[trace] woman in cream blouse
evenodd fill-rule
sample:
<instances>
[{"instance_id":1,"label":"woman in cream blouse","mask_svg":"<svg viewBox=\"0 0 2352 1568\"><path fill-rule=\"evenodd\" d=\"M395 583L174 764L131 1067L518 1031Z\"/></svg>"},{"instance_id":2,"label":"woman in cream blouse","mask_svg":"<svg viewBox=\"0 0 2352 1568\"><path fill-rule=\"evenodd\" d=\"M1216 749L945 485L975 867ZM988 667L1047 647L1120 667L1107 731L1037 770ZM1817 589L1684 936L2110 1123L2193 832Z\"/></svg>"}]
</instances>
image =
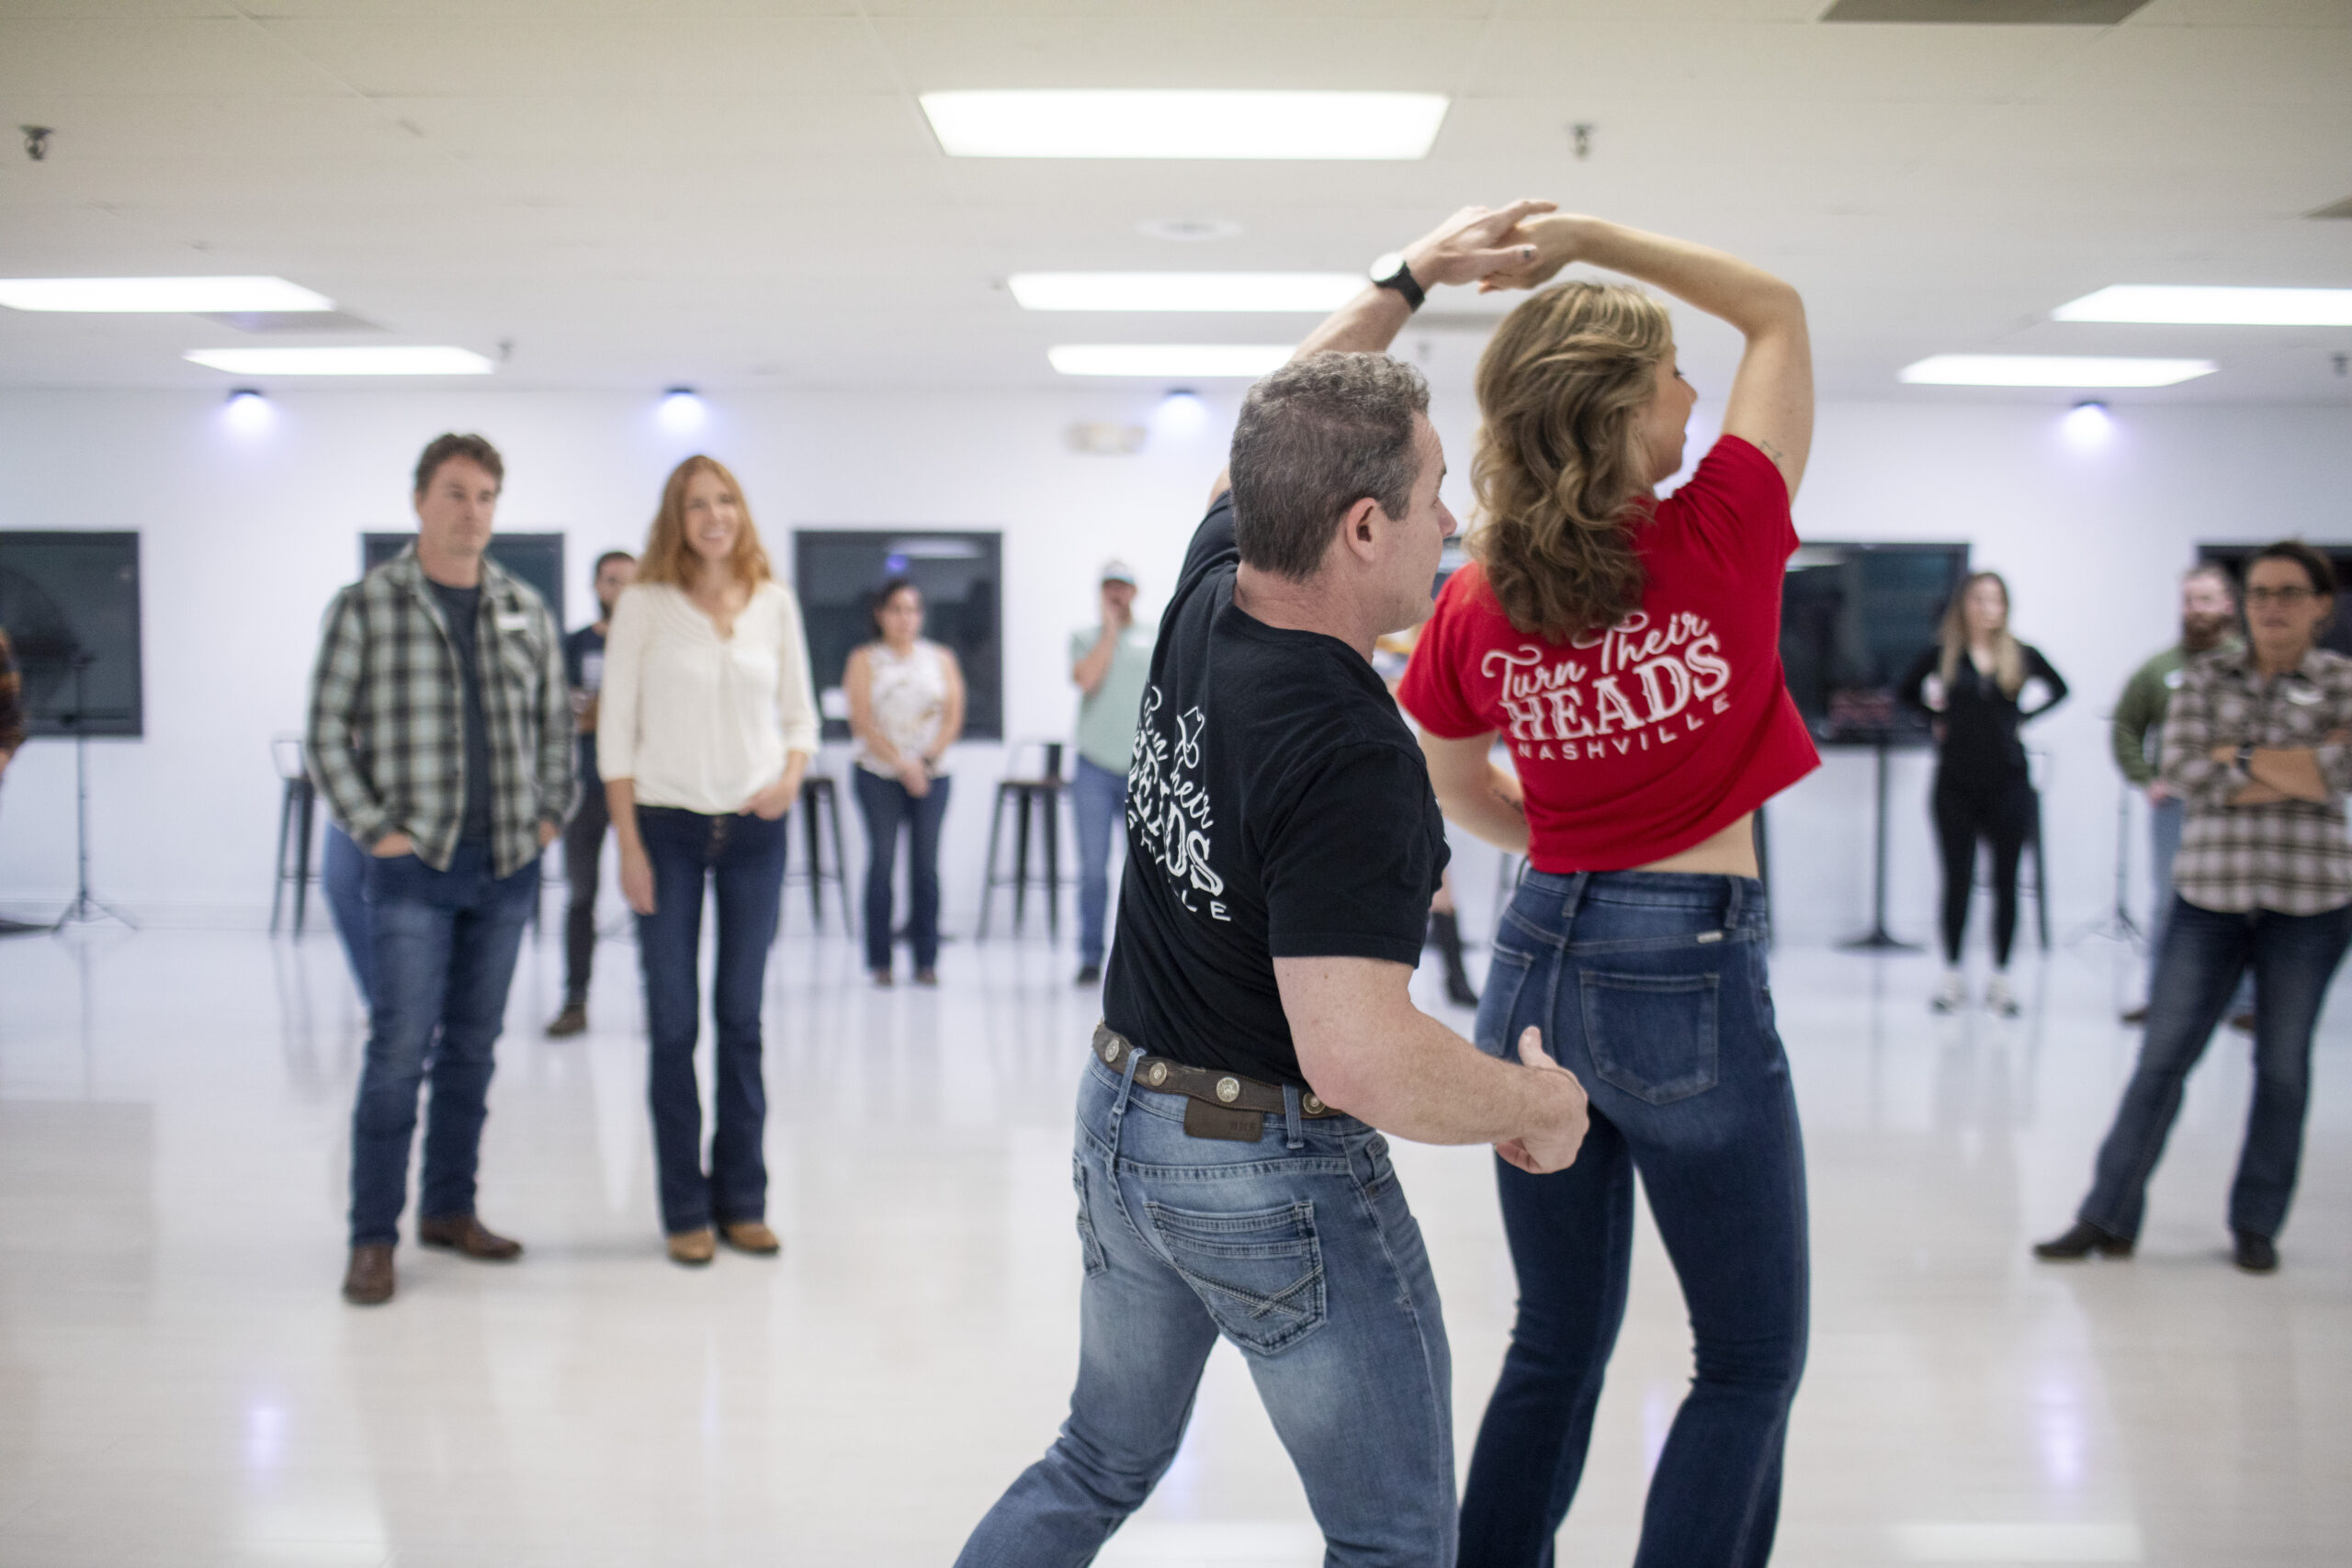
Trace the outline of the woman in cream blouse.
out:
<instances>
[{"instance_id":1,"label":"woman in cream blouse","mask_svg":"<svg viewBox=\"0 0 2352 1568\"><path fill-rule=\"evenodd\" d=\"M744 1253L775 1254L781 1245L765 1222L761 1010L766 956L776 931L786 852L786 820L820 737L801 618L792 592L775 581L739 485L723 464L696 455L670 475L635 583L622 593L611 618L597 733L598 757L620 853L622 891L638 917L650 1042L649 1086L662 1217L671 1258L684 1265L709 1263L718 1235ZM716 1124L706 1174L694 1056L699 1014L697 959L706 881L717 893Z\"/></svg>"}]
</instances>

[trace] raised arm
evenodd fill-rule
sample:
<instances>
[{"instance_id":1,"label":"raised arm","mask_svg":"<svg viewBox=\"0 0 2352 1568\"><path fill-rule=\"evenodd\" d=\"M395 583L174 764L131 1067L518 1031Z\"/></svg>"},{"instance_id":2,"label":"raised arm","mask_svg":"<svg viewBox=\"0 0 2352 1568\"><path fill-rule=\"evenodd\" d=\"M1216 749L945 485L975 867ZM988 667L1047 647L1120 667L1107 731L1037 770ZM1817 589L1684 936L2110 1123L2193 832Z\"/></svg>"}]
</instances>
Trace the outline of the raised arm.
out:
<instances>
[{"instance_id":1,"label":"raised arm","mask_svg":"<svg viewBox=\"0 0 2352 1568\"><path fill-rule=\"evenodd\" d=\"M1514 855L1528 853L1529 833L1519 780L1495 766L1489 759L1494 738L1490 732L1464 739L1444 739L1423 730L1419 738L1436 799L1445 817L1490 844Z\"/></svg>"},{"instance_id":2,"label":"raised arm","mask_svg":"<svg viewBox=\"0 0 2352 1568\"><path fill-rule=\"evenodd\" d=\"M1475 284L1510 266L1526 267L1536 261L1533 244L1512 233L1529 220L1555 209L1554 202L1523 198L1498 210L1472 205L1463 209L1402 252L1410 275L1426 293L1441 286ZM1293 358L1321 352L1385 353L1411 317L1414 310L1397 290L1369 285L1319 324L1294 351ZM1220 471L1209 494L1210 506L1230 488L1229 474Z\"/></svg>"},{"instance_id":3,"label":"raised arm","mask_svg":"<svg viewBox=\"0 0 2352 1568\"><path fill-rule=\"evenodd\" d=\"M1536 255L1528 263L1496 271L1482 283L1482 290L1540 285L1570 262L1582 262L1645 282L1732 325L1747 340L1725 409L1723 431L1756 445L1777 465L1793 499L1809 457L1815 402L1808 326L1802 299L1792 287L1770 273L1721 251L1580 215L1559 214L1531 219L1521 232L1534 242Z\"/></svg>"}]
</instances>

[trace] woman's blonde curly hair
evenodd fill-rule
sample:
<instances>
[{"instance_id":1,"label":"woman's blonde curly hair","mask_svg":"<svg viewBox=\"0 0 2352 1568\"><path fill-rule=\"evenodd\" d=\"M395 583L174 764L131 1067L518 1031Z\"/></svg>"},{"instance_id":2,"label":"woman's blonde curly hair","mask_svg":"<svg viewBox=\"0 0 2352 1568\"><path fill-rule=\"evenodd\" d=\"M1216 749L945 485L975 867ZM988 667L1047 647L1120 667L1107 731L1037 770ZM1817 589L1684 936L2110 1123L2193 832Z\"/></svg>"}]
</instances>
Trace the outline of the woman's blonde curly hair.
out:
<instances>
[{"instance_id":1,"label":"woman's blonde curly hair","mask_svg":"<svg viewBox=\"0 0 2352 1568\"><path fill-rule=\"evenodd\" d=\"M1471 474L1480 519L1467 545L1513 627L1556 642L1615 624L1639 606L1645 581L1628 525L1629 504L1653 491L1637 416L1655 396L1657 366L1673 351L1670 318L1661 302L1629 286L1578 282L1540 291L1509 313L1480 357L1476 387L1482 417Z\"/></svg>"}]
</instances>

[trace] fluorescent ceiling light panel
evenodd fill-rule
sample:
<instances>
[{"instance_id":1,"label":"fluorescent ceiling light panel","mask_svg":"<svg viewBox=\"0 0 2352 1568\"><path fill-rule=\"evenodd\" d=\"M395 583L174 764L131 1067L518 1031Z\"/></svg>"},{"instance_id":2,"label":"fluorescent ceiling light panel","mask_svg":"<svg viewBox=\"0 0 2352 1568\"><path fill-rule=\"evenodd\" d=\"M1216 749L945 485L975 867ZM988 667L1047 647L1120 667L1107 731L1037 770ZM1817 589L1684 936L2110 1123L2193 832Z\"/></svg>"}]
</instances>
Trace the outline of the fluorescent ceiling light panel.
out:
<instances>
[{"instance_id":1,"label":"fluorescent ceiling light panel","mask_svg":"<svg viewBox=\"0 0 2352 1568\"><path fill-rule=\"evenodd\" d=\"M0 305L26 311L215 313L330 311L335 308L334 300L277 276L192 276L0 279Z\"/></svg>"},{"instance_id":2,"label":"fluorescent ceiling light panel","mask_svg":"<svg viewBox=\"0 0 2352 1568\"><path fill-rule=\"evenodd\" d=\"M989 90L922 94L921 103L944 150L951 156L1004 158L1335 160L1412 160L1427 156L1450 103L1439 94L1375 92L1208 90Z\"/></svg>"},{"instance_id":3,"label":"fluorescent ceiling light panel","mask_svg":"<svg viewBox=\"0 0 2352 1568\"><path fill-rule=\"evenodd\" d=\"M2058 321L2187 324L2275 325L2352 325L2352 288L2115 285L2058 307L2052 314Z\"/></svg>"},{"instance_id":4,"label":"fluorescent ceiling light panel","mask_svg":"<svg viewBox=\"0 0 2352 1568\"><path fill-rule=\"evenodd\" d=\"M1050 364L1063 375L1209 378L1256 378L1284 364L1294 351L1290 344L1084 344L1054 346L1047 351Z\"/></svg>"},{"instance_id":5,"label":"fluorescent ceiling light panel","mask_svg":"<svg viewBox=\"0 0 2352 1568\"><path fill-rule=\"evenodd\" d=\"M1023 309L1040 311L1330 312L1363 288L1367 280L1362 273L1017 273L1008 280L1011 292Z\"/></svg>"},{"instance_id":6,"label":"fluorescent ceiling light panel","mask_svg":"<svg viewBox=\"0 0 2352 1568\"><path fill-rule=\"evenodd\" d=\"M452 346L348 346L248 348L192 351L184 356L193 363L236 374L261 376L427 376L491 374L495 365L481 354Z\"/></svg>"},{"instance_id":7,"label":"fluorescent ceiling light panel","mask_svg":"<svg viewBox=\"0 0 2352 1568\"><path fill-rule=\"evenodd\" d=\"M2078 388L2167 386L2213 373L2218 367L2211 360L2189 359L2029 355L1937 355L1901 369L1897 378L1910 384L2012 387Z\"/></svg>"}]
</instances>

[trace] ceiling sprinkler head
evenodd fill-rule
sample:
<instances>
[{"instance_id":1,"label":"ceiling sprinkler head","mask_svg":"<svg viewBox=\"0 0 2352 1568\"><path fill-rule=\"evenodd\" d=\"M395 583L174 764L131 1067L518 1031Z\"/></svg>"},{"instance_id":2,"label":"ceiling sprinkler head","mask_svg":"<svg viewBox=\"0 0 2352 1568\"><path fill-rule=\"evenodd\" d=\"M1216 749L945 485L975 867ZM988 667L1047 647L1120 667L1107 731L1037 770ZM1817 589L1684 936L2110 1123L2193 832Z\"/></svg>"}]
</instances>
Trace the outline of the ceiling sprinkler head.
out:
<instances>
[{"instance_id":1,"label":"ceiling sprinkler head","mask_svg":"<svg viewBox=\"0 0 2352 1568\"><path fill-rule=\"evenodd\" d=\"M19 127L23 135L25 151L29 160L36 162L45 161L48 152L49 140L52 133L52 128L26 124Z\"/></svg>"}]
</instances>

